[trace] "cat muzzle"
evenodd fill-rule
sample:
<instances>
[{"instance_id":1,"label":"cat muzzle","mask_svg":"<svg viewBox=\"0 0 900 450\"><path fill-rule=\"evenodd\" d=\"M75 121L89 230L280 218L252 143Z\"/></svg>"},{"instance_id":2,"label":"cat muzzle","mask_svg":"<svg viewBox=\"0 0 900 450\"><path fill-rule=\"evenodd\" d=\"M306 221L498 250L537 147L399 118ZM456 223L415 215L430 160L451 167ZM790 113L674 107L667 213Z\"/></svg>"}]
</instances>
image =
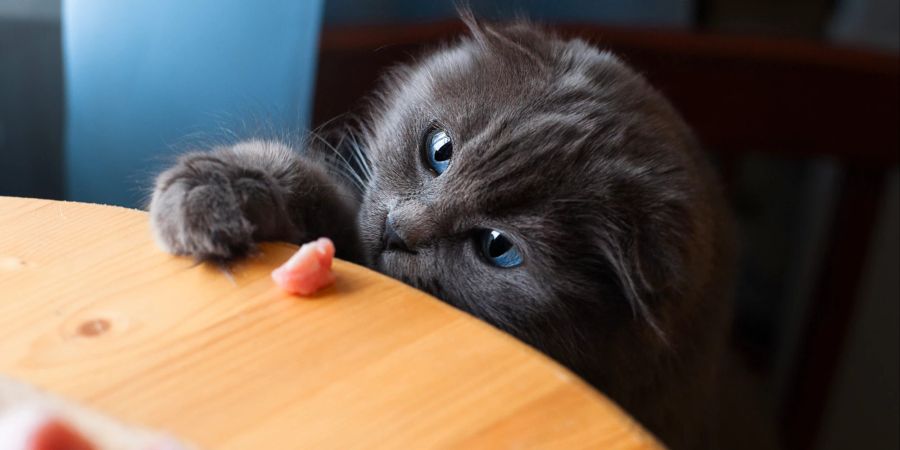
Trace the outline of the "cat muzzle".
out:
<instances>
[{"instance_id":1,"label":"cat muzzle","mask_svg":"<svg viewBox=\"0 0 900 450\"><path fill-rule=\"evenodd\" d=\"M403 238L396 231L392 217L388 215L385 220L385 224L383 236L383 248L386 250L390 250L411 252L411 250Z\"/></svg>"}]
</instances>

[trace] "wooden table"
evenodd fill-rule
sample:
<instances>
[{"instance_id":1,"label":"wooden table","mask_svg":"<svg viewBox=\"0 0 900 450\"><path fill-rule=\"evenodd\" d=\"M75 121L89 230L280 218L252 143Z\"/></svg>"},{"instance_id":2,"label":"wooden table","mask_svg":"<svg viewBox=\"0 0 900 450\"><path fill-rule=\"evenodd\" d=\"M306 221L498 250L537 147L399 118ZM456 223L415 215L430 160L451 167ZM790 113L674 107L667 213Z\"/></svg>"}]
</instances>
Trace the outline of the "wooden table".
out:
<instances>
[{"instance_id":1,"label":"wooden table","mask_svg":"<svg viewBox=\"0 0 900 450\"><path fill-rule=\"evenodd\" d=\"M162 253L152 242L145 213L122 208L64 202L0 197L0 371L130 422L169 431L207 448L275 449L286 448L511 448L534 447L627 449L659 448L658 443L615 405L559 365L503 333L416 290L364 268L336 260L337 283L310 300L281 294L268 275L297 248L286 244L264 244L262 255L235 267L231 278L219 269Z\"/></svg>"}]
</instances>

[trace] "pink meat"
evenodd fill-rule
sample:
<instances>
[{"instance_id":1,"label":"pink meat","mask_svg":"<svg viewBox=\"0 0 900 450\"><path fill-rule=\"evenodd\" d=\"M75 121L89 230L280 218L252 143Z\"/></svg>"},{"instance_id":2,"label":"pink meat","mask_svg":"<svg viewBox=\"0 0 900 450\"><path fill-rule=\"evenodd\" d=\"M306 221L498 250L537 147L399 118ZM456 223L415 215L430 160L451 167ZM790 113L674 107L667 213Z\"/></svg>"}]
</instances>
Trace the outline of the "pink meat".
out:
<instances>
[{"instance_id":1,"label":"pink meat","mask_svg":"<svg viewBox=\"0 0 900 450\"><path fill-rule=\"evenodd\" d=\"M20 407L3 415L0 419L0 450L96 450L95 446L78 431L52 413L29 407Z\"/></svg>"},{"instance_id":2,"label":"pink meat","mask_svg":"<svg viewBox=\"0 0 900 450\"><path fill-rule=\"evenodd\" d=\"M331 270L335 249L334 245L329 238L319 238L318 240L304 244L288 261L272 272L272 278L279 287L289 293L307 296L333 283L335 279L335 275Z\"/></svg>"},{"instance_id":3,"label":"pink meat","mask_svg":"<svg viewBox=\"0 0 900 450\"><path fill-rule=\"evenodd\" d=\"M84 422L88 424L93 423L94 427L92 435L85 430L80 430L72 423L55 412L36 406L27 404L17 405L7 412L2 411L6 405L0 404L0 450L97 450L101 448L112 448L114 442L120 443L114 447L119 448L128 442L129 437L134 438L134 444L126 448L140 448L144 450L186 450L186 448L172 438L163 436L146 444L147 437L137 433L133 436L129 436L130 430L118 428L114 422L103 424L110 419L102 418L87 418ZM104 446L102 441L96 442L89 437L101 438L105 435L107 439Z\"/></svg>"},{"instance_id":4,"label":"pink meat","mask_svg":"<svg viewBox=\"0 0 900 450\"><path fill-rule=\"evenodd\" d=\"M87 439L68 425L60 420L51 418L34 430L34 434L31 439L31 450L93 450L96 448Z\"/></svg>"}]
</instances>

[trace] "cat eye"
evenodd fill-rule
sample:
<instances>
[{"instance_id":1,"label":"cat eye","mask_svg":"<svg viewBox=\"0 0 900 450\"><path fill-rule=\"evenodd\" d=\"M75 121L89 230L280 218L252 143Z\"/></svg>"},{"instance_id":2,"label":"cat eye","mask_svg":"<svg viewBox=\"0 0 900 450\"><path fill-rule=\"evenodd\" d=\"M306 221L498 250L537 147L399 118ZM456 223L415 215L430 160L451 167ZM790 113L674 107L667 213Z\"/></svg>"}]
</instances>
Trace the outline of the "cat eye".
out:
<instances>
[{"instance_id":1,"label":"cat eye","mask_svg":"<svg viewBox=\"0 0 900 450\"><path fill-rule=\"evenodd\" d=\"M503 232L496 230L484 230L480 233L479 240L481 251L486 260L493 265L503 268L510 268L518 266L522 264L523 259L513 243L505 236Z\"/></svg>"},{"instance_id":2,"label":"cat eye","mask_svg":"<svg viewBox=\"0 0 900 450\"><path fill-rule=\"evenodd\" d=\"M433 171L440 176L448 167L452 156L453 148L452 140L445 131L438 129L433 129L426 135L424 152L426 160Z\"/></svg>"}]
</instances>

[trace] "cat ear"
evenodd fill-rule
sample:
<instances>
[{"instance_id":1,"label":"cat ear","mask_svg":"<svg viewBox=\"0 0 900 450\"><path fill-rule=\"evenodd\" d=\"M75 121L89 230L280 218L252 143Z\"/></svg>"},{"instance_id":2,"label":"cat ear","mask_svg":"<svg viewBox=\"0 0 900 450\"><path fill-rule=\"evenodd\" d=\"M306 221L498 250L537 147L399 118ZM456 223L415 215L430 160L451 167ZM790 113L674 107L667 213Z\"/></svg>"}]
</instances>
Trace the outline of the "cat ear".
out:
<instances>
[{"instance_id":1,"label":"cat ear","mask_svg":"<svg viewBox=\"0 0 900 450\"><path fill-rule=\"evenodd\" d=\"M650 305L655 295L663 288L664 278L661 274L665 268L656 267L656 264L665 264L664 255L656 255L661 258L655 262L647 261L638 243L639 239L635 237L624 241L614 239L601 245L603 255L607 263L611 268L623 294L629 303L635 317L640 316L663 342L668 342L666 334L659 325Z\"/></svg>"},{"instance_id":2,"label":"cat ear","mask_svg":"<svg viewBox=\"0 0 900 450\"><path fill-rule=\"evenodd\" d=\"M488 42L489 42L487 34L487 25L477 18L467 3L461 3L457 5L457 13L476 42L485 47L489 47Z\"/></svg>"},{"instance_id":3,"label":"cat ear","mask_svg":"<svg viewBox=\"0 0 900 450\"><path fill-rule=\"evenodd\" d=\"M544 34L535 31L535 26L525 19L520 19L518 25L493 26L477 18L468 6L463 6L457 9L461 19L468 29L473 39L481 48L502 59L519 62L524 58L528 62L523 66L536 68L541 70L546 69L545 58L540 57L536 48L535 44L545 42Z\"/></svg>"}]
</instances>

